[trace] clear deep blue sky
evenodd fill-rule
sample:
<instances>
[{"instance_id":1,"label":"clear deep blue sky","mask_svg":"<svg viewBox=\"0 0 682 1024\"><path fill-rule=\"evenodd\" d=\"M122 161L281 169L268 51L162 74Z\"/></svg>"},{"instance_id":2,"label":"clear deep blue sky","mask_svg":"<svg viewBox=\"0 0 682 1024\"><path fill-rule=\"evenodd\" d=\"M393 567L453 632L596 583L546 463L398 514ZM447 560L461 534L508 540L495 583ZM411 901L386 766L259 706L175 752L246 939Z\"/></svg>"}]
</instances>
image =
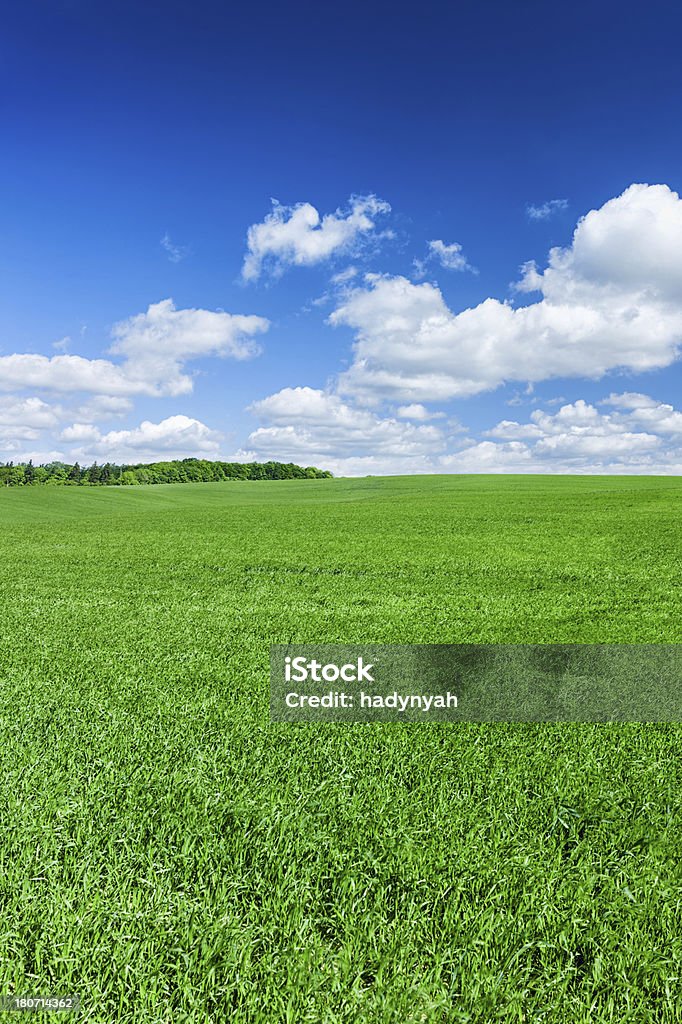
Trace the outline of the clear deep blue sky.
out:
<instances>
[{"instance_id":1,"label":"clear deep blue sky","mask_svg":"<svg viewBox=\"0 0 682 1024\"><path fill-rule=\"evenodd\" d=\"M290 386L335 390L336 375L350 364L354 329L324 323L340 300L309 306L328 289L330 276L345 267L435 283L454 314L491 296L505 301L521 264L533 258L544 269L550 246L569 246L577 220L637 182L681 187L682 8L672 3L438 3L401 8L389 3L153 3L31 2L4 6L2 40L2 172L0 353L70 354L107 359L111 326L170 296L177 306L262 316L272 321L257 358L241 361L203 356L186 365L196 376L192 393L164 397L132 396L133 408L117 419L103 414L95 422L101 434L181 414L224 434L220 454L254 448L246 439L259 423L246 406ZM373 193L392 205L376 229L393 233L358 251L246 283L239 279L248 227L265 219L273 196L284 204L311 203L322 215L347 206L350 196ZM526 407L505 405L524 385L516 382L424 404L462 422L473 445L502 418L524 422L543 399L596 402L612 392L637 392L674 405L681 376L674 360L646 375L539 380ZM9 444L2 459L30 453L73 451L59 436L88 397L31 385L10 392L16 398L34 396L65 411L63 422L38 438ZM478 273L449 271L432 260L425 278L414 278L414 264L432 238L458 244ZM356 452L346 436L324 441L333 459ZM532 219L526 208L564 199L546 218ZM382 397L373 415L391 418L400 399ZM165 235L185 253L174 263L159 242ZM155 451L141 448L140 461L151 460Z\"/></svg>"}]
</instances>

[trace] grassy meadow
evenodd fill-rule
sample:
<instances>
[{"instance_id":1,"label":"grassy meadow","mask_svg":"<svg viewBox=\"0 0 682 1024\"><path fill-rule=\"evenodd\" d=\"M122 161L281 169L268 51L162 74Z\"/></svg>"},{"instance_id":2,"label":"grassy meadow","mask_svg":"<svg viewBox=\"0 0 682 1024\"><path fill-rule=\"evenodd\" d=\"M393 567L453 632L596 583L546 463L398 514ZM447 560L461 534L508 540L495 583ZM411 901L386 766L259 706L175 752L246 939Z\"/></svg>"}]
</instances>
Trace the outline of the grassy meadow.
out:
<instances>
[{"instance_id":1,"label":"grassy meadow","mask_svg":"<svg viewBox=\"0 0 682 1024\"><path fill-rule=\"evenodd\" d=\"M0 993L81 995L81 1020L97 1024L437 1024L673 1024L682 1020L681 725L275 725L268 722L268 652L270 643L299 642L679 642L682 617L682 480L674 478L444 476L173 485L123 488L5 488L0 491L0 760Z\"/></svg>"}]
</instances>

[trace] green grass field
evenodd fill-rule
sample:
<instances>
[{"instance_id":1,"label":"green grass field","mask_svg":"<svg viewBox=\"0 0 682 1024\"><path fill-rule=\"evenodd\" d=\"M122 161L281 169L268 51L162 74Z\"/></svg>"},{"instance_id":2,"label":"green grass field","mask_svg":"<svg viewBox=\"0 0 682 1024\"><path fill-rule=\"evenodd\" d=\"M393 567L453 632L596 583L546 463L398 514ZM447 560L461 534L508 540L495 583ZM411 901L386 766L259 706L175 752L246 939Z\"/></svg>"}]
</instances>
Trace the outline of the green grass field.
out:
<instances>
[{"instance_id":1,"label":"green grass field","mask_svg":"<svg viewBox=\"0 0 682 1024\"><path fill-rule=\"evenodd\" d=\"M180 485L139 488L21 488L0 492L1 687L0 993L80 994L85 1022L131 1024L461 1024L589 1024L680 1022L682 931L680 727L668 725L273 725L268 722L268 647L276 642L679 642L682 617L682 481L674 478L478 477L474 476Z\"/></svg>"}]
</instances>

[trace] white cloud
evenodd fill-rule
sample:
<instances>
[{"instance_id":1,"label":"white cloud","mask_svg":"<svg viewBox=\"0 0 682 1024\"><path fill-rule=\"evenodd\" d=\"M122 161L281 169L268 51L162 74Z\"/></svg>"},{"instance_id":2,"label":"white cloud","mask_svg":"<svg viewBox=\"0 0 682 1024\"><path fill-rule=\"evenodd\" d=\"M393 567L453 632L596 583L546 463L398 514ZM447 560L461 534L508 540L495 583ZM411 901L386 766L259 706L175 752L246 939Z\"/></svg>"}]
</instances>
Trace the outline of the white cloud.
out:
<instances>
[{"instance_id":1,"label":"white cloud","mask_svg":"<svg viewBox=\"0 0 682 1024\"><path fill-rule=\"evenodd\" d=\"M12 427L18 426L35 429L45 429L53 427L58 423L59 411L37 397L24 398L8 395L0 396L0 425Z\"/></svg>"},{"instance_id":2,"label":"white cloud","mask_svg":"<svg viewBox=\"0 0 682 1024\"><path fill-rule=\"evenodd\" d=\"M447 436L437 427L403 422L391 417L382 418L365 409L358 409L344 402L336 395L307 387L285 389L251 405L250 410L268 425L257 428L248 438L248 445L262 458L310 463L348 474L351 468L366 467L366 472L412 472L434 453L444 449Z\"/></svg>"},{"instance_id":3,"label":"white cloud","mask_svg":"<svg viewBox=\"0 0 682 1024\"><path fill-rule=\"evenodd\" d=\"M18 448L15 450L5 449L11 456L12 461L16 463L22 463L33 462L34 466L51 463L57 461L65 461L66 457L63 451L54 449L36 449Z\"/></svg>"},{"instance_id":4,"label":"white cloud","mask_svg":"<svg viewBox=\"0 0 682 1024\"><path fill-rule=\"evenodd\" d=\"M469 445L467 459L462 453L448 454L446 448L451 440L443 430L434 426L418 426L388 417L380 417L365 409L359 409L344 402L336 395L306 387L285 389L251 405L251 411L272 425L258 428L248 438L251 457L313 464L332 471L335 475L350 476L453 472L488 472L493 460L487 449L494 451L499 462L501 446L486 442L481 445ZM526 465L532 460L522 444L523 453L513 459L514 469L522 457Z\"/></svg>"},{"instance_id":5,"label":"white cloud","mask_svg":"<svg viewBox=\"0 0 682 1024\"><path fill-rule=\"evenodd\" d=\"M682 472L682 414L671 406L641 394L627 393L606 398L598 405L611 407L616 411L603 414L593 405L582 400L565 404L554 415L538 409L531 414L529 424L504 420L485 434L499 442L485 441L440 460L443 467L470 472L501 472L643 474L659 474L676 475Z\"/></svg>"},{"instance_id":6,"label":"white cloud","mask_svg":"<svg viewBox=\"0 0 682 1024\"><path fill-rule=\"evenodd\" d=\"M620 395L612 394L600 404L615 407L620 410L627 410L621 416L624 421L650 429L660 435L674 437L678 435L682 436L682 412L676 411L672 405L659 402L648 396L637 393L625 393Z\"/></svg>"},{"instance_id":7,"label":"white cloud","mask_svg":"<svg viewBox=\"0 0 682 1024\"><path fill-rule=\"evenodd\" d=\"M331 282L336 285L341 285L356 277L359 272L356 266L351 265L344 270L336 274L331 277Z\"/></svg>"},{"instance_id":8,"label":"white cloud","mask_svg":"<svg viewBox=\"0 0 682 1024\"><path fill-rule=\"evenodd\" d=\"M102 435L99 429L94 424L80 423L75 423L60 432L60 439L69 442L78 442L99 441Z\"/></svg>"},{"instance_id":9,"label":"white cloud","mask_svg":"<svg viewBox=\"0 0 682 1024\"><path fill-rule=\"evenodd\" d=\"M40 431L36 430L32 428L19 425L11 427L0 425L0 449L6 452L15 451L26 441L37 441L40 437Z\"/></svg>"},{"instance_id":10,"label":"white cloud","mask_svg":"<svg viewBox=\"0 0 682 1024\"><path fill-rule=\"evenodd\" d=\"M627 394L620 396L613 395L599 404L615 407L617 411L605 414L583 400L565 404L554 415L537 409L530 416L531 422L525 424L504 420L485 434L505 442L530 442L521 446L535 466L544 466L544 472L651 472L668 470L682 460L682 450L675 443L675 435L682 435L682 415L671 407L642 395Z\"/></svg>"},{"instance_id":11,"label":"white cloud","mask_svg":"<svg viewBox=\"0 0 682 1024\"><path fill-rule=\"evenodd\" d=\"M16 460L22 456L28 442L39 442L44 432L54 428L58 423L62 411L59 406L54 407L35 397L24 398L12 395L0 395L0 451Z\"/></svg>"},{"instance_id":12,"label":"white cloud","mask_svg":"<svg viewBox=\"0 0 682 1024\"><path fill-rule=\"evenodd\" d=\"M478 273L469 263L463 253L461 244L456 242L449 244L444 243L441 239L428 241L429 255L438 261L442 267L450 270L459 271L467 270Z\"/></svg>"},{"instance_id":13,"label":"white cloud","mask_svg":"<svg viewBox=\"0 0 682 1024\"><path fill-rule=\"evenodd\" d=\"M191 379L182 376L182 366L187 360L204 356L230 357L239 360L250 359L261 351L252 337L268 329L268 320L255 316L232 315L226 312L197 309L176 310L172 300L168 299L150 306L146 313L141 313L115 325L112 331L114 342L111 348L112 353L125 356L125 372L132 379L157 380L163 383L167 393L176 394L191 390Z\"/></svg>"},{"instance_id":14,"label":"white cloud","mask_svg":"<svg viewBox=\"0 0 682 1024\"><path fill-rule=\"evenodd\" d=\"M461 428L456 423L452 430L403 422L352 406L337 395L304 387L284 389L250 407L268 425L257 428L249 437L250 458L273 459L315 464L346 476L410 473L541 473L673 474L682 471L682 449L677 431L682 414L643 395L612 396L603 403L628 407L605 414L583 400L565 404L554 414L536 408L527 424L504 419L480 438L455 438ZM643 411L657 410L661 432L637 423Z\"/></svg>"},{"instance_id":15,"label":"white cloud","mask_svg":"<svg viewBox=\"0 0 682 1024\"><path fill-rule=\"evenodd\" d=\"M462 250L461 244L456 242L448 244L439 239L428 241L428 254L425 261L417 258L413 259L414 272L413 276L417 279L425 277L427 270L428 261L436 261L445 269L456 271L469 271L478 275L478 270L470 265Z\"/></svg>"},{"instance_id":16,"label":"white cloud","mask_svg":"<svg viewBox=\"0 0 682 1024\"><path fill-rule=\"evenodd\" d=\"M101 359L88 359L80 356L64 355L49 357L37 354L13 354L0 357L0 388L8 390L27 388L41 388L60 392L83 391L118 393L150 393L150 385L129 380L121 368L109 361Z\"/></svg>"},{"instance_id":17,"label":"white cloud","mask_svg":"<svg viewBox=\"0 0 682 1024\"><path fill-rule=\"evenodd\" d=\"M528 447L520 442L513 441L500 444L488 441L482 441L469 446L459 452L441 457L438 462L439 467L438 472L462 473L513 473L546 472L548 471L534 463Z\"/></svg>"},{"instance_id":18,"label":"white cloud","mask_svg":"<svg viewBox=\"0 0 682 1024\"><path fill-rule=\"evenodd\" d=\"M678 357L682 333L682 200L666 186L634 185L578 222L571 247L551 249L545 272L527 263L521 289L541 291L541 299L519 308L490 297L476 307L454 314L447 306L439 289L430 283L415 284L402 277L366 275L364 287L352 289L329 318L333 325L345 324L355 329L354 362L339 378L338 391L371 405L384 399L413 402L463 397L493 389L506 381L534 382L557 377L599 378L608 371L623 368L640 372L668 366Z\"/></svg>"},{"instance_id":19,"label":"white cloud","mask_svg":"<svg viewBox=\"0 0 682 1024\"><path fill-rule=\"evenodd\" d=\"M651 451L660 445L660 439L651 434L626 432L619 434L597 432L580 434L582 433L570 432L546 437L537 442L534 448L534 455L560 456L571 459L580 459L587 456L590 460L606 460L610 462L622 456L631 456L637 453Z\"/></svg>"},{"instance_id":20,"label":"white cloud","mask_svg":"<svg viewBox=\"0 0 682 1024\"><path fill-rule=\"evenodd\" d=\"M185 362L204 356L230 357L239 360L253 358L260 350L253 337L267 330L269 322L262 317L237 315L200 309L176 309L171 298L149 306L148 310L115 325L112 332L114 343L109 352L125 357L120 365L104 359L90 359L74 355L45 356L37 354L14 354L0 357L0 389L42 388L60 392L88 392L115 397L138 394L157 396L185 394L193 389L192 377L184 372Z\"/></svg>"},{"instance_id":21,"label":"white cloud","mask_svg":"<svg viewBox=\"0 0 682 1024\"><path fill-rule=\"evenodd\" d=\"M194 456L215 457L219 450L222 435L199 421L183 415L175 415L156 423L144 420L138 427L101 434L97 428L84 424L75 424L63 432L62 437L66 440L87 442L79 449L73 449L72 456L82 462L88 462L105 457L108 461L125 462L148 461L154 458L171 460Z\"/></svg>"},{"instance_id":22,"label":"white cloud","mask_svg":"<svg viewBox=\"0 0 682 1024\"><path fill-rule=\"evenodd\" d=\"M190 251L188 247L178 245L173 243L167 232L160 240L160 244L167 254L170 262L177 263L181 262L188 255Z\"/></svg>"},{"instance_id":23,"label":"white cloud","mask_svg":"<svg viewBox=\"0 0 682 1024\"><path fill-rule=\"evenodd\" d=\"M246 282L256 280L265 268L276 274L282 273L287 266L309 266L323 261L338 253L348 251L354 243L374 229L376 216L390 212L390 205L374 195L350 197L349 208L321 217L316 208L308 203L300 203L292 207L281 205L273 199L273 211L261 222L250 226L247 235L247 251L241 275Z\"/></svg>"},{"instance_id":24,"label":"white cloud","mask_svg":"<svg viewBox=\"0 0 682 1024\"><path fill-rule=\"evenodd\" d=\"M605 406L612 406L621 409L631 410L648 409L659 407L660 403L649 396L640 393L628 392L618 394L613 393L605 399L601 400L599 404Z\"/></svg>"},{"instance_id":25,"label":"white cloud","mask_svg":"<svg viewBox=\"0 0 682 1024\"><path fill-rule=\"evenodd\" d=\"M682 203L677 193L665 185L635 184L597 210L593 210L578 222L571 247L550 249L549 266L542 276L542 292L554 302L567 301L577 289L580 298L592 298L595 292L605 288L641 300L671 300L679 304L682 298Z\"/></svg>"},{"instance_id":26,"label":"white cloud","mask_svg":"<svg viewBox=\"0 0 682 1024\"><path fill-rule=\"evenodd\" d=\"M76 409L75 414L78 419L89 423L97 419L122 416L133 410L133 402L124 396L95 395Z\"/></svg>"},{"instance_id":27,"label":"white cloud","mask_svg":"<svg viewBox=\"0 0 682 1024\"><path fill-rule=\"evenodd\" d=\"M534 423L526 424L521 424L515 421L503 420L493 428L484 432L485 436L507 441L531 438L541 438L543 435L541 428Z\"/></svg>"},{"instance_id":28,"label":"white cloud","mask_svg":"<svg viewBox=\"0 0 682 1024\"><path fill-rule=\"evenodd\" d=\"M439 411L435 412L430 411L422 404L416 403L405 405L397 408L396 413L400 418L422 421L443 418L445 417L445 413Z\"/></svg>"},{"instance_id":29,"label":"white cloud","mask_svg":"<svg viewBox=\"0 0 682 1024\"><path fill-rule=\"evenodd\" d=\"M529 204L526 208L527 215L532 220L543 220L549 218L555 213L565 210L568 206L568 201L565 199L553 199L538 205Z\"/></svg>"}]
</instances>

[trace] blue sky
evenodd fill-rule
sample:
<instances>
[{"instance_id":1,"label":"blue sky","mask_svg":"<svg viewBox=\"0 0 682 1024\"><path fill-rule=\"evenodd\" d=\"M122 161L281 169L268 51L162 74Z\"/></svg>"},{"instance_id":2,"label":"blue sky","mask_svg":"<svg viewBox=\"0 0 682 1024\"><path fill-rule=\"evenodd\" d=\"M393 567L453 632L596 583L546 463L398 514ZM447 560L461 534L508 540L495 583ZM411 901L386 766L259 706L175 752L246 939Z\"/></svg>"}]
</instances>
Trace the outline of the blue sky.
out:
<instances>
[{"instance_id":1,"label":"blue sky","mask_svg":"<svg viewBox=\"0 0 682 1024\"><path fill-rule=\"evenodd\" d=\"M167 457L273 458L320 465L342 474L398 472L680 472L682 465L679 348L682 337L682 145L678 130L682 77L678 53L682 11L671 4L628 5L463 3L407 11L388 4L151 4L29 3L6 11L2 47L2 218L0 222L0 460L146 461Z\"/></svg>"}]
</instances>

